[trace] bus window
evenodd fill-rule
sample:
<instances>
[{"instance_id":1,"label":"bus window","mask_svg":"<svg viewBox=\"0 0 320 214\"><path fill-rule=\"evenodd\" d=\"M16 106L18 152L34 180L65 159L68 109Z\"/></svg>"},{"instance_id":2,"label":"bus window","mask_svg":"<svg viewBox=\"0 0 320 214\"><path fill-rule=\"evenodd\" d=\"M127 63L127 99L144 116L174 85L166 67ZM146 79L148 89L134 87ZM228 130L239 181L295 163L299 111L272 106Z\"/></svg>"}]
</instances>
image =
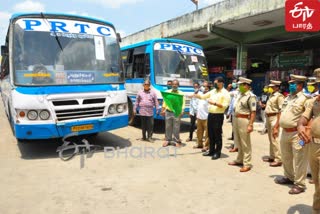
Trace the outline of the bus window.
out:
<instances>
[{"instance_id":1,"label":"bus window","mask_svg":"<svg viewBox=\"0 0 320 214\"><path fill-rule=\"evenodd\" d=\"M133 49L130 50L122 51L121 54L124 66L125 74L125 78L130 78L128 79L132 78L132 73L133 69L132 71L133 62L132 64L133 60Z\"/></svg>"},{"instance_id":2,"label":"bus window","mask_svg":"<svg viewBox=\"0 0 320 214\"><path fill-rule=\"evenodd\" d=\"M144 54L139 54L141 55L135 55L134 58L134 67L133 65L134 71L133 71L134 73L134 78L143 78L144 76L144 66L145 68L144 64L145 56Z\"/></svg>"},{"instance_id":3,"label":"bus window","mask_svg":"<svg viewBox=\"0 0 320 214\"><path fill-rule=\"evenodd\" d=\"M136 78L144 78L146 74L145 66L146 62L145 59L146 61L145 54L146 56L145 50L146 52L146 46L142 46L135 48L133 52L133 77Z\"/></svg>"},{"instance_id":4,"label":"bus window","mask_svg":"<svg viewBox=\"0 0 320 214\"><path fill-rule=\"evenodd\" d=\"M145 56L145 73L146 75L150 75L150 56L151 55L147 54Z\"/></svg>"},{"instance_id":5,"label":"bus window","mask_svg":"<svg viewBox=\"0 0 320 214\"><path fill-rule=\"evenodd\" d=\"M202 50L189 47L185 50L198 50L193 52L181 52L170 50L160 49L161 45L157 44L156 43L154 53L154 64L155 78L156 84L165 85L168 79L177 78L180 82L180 86L192 86L194 81L197 81L208 78L206 60Z\"/></svg>"},{"instance_id":6,"label":"bus window","mask_svg":"<svg viewBox=\"0 0 320 214\"><path fill-rule=\"evenodd\" d=\"M150 55L148 54L139 54L134 56L134 61L133 68L134 78L145 78L146 76L150 74L150 64L149 59L150 61Z\"/></svg>"}]
</instances>

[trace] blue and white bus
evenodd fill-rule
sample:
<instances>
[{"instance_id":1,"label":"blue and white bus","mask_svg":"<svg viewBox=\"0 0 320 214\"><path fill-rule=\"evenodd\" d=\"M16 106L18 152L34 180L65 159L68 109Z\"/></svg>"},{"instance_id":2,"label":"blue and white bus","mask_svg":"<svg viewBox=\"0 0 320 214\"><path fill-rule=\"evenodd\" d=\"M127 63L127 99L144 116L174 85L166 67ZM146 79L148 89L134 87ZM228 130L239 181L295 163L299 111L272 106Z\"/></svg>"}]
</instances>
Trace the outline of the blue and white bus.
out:
<instances>
[{"instance_id":1,"label":"blue and white bus","mask_svg":"<svg viewBox=\"0 0 320 214\"><path fill-rule=\"evenodd\" d=\"M15 14L11 17L5 43L1 48L2 61L1 80L1 92L4 106L16 139L37 139L60 138L75 132L80 135L87 134L94 134L127 126L128 122L127 97L125 89L119 42L120 38L112 24L103 20L74 15L46 13L25 13L21 14Z\"/></svg>"},{"instance_id":2,"label":"blue and white bus","mask_svg":"<svg viewBox=\"0 0 320 214\"><path fill-rule=\"evenodd\" d=\"M192 94L194 90L193 87L193 83L202 81L208 79L208 72L206 59L202 47L194 43L177 39L154 39L126 46L121 48L121 53L124 66L125 75L128 98L129 118L131 124L133 121L133 116L132 111L136 96L139 90L142 89L142 84L145 78L149 78L151 82L151 86L156 92L159 99L159 104L162 105L162 99L160 91L164 91L167 90L167 81L177 79L180 84L179 89L186 94ZM186 118L189 111L190 101L186 96L186 107L184 110ZM154 119L164 119L161 115L157 115L155 110L154 113Z\"/></svg>"}]
</instances>

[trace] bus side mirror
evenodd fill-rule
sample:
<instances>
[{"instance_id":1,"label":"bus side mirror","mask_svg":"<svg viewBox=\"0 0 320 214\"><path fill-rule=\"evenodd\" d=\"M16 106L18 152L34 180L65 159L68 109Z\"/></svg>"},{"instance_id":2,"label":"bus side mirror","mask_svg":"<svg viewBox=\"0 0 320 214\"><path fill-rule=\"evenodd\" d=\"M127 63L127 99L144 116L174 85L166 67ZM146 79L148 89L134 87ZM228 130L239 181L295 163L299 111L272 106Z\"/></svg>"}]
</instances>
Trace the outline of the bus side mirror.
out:
<instances>
[{"instance_id":1,"label":"bus side mirror","mask_svg":"<svg viewBox=\"0 0 320 214\"><path fill-rule=\"evenodd\" d=\"M119 43L122 42L121 36L120 33L116 33L117 37Z\"/></svg>"},{"instance_id":2,"label":"bus side mirror","mask_svg":"<svg viewBox=\"0 0 320 214\"><path fill-rule=\"evenodd\" d=\"M1 54L2 56L6 56L8 53L8 47L6 46L1 46Z\"/></svg>"}]
</instances>

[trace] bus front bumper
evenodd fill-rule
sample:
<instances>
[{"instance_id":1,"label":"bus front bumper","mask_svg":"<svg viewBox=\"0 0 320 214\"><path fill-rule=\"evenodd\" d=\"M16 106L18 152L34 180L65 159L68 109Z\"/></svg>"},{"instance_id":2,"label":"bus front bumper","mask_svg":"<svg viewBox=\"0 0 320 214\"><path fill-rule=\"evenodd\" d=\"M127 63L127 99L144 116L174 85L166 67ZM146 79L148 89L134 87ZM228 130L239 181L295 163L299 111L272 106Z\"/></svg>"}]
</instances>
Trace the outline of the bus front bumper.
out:
<instances>
[{"instance_id":1,"label":"bus front bumper","mask_svg":"<svg viewBox=\"0 0 320 214\"><path fill-rule=\"evenodd\" d=\"M123 115L121 116L104 118L92 120L79 121L73 122L69 122L54 124L41 124L33 125L19 124L15 124L15 135L17 139L45 139L60 138L70 134L76 132L80 135L91 134L96 133L113 130L119 128L126 127L128 124L128 115Z\"/></svg>"}]
</instances>

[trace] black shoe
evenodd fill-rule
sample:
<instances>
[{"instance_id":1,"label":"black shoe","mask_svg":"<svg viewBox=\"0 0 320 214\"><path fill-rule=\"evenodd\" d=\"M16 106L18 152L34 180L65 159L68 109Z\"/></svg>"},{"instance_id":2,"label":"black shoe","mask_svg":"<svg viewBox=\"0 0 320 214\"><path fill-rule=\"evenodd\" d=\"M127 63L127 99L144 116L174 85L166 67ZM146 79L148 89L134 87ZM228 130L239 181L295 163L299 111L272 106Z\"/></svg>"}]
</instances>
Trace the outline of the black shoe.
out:
<instances>
[{"instance_id":1,"label":"black shoe","mask_svg":"<svg viewBox=\"0 0 320 214\"><path fill-rule=\"evenodd\" d=\"M205 152L204 151L203 156L213 156L214 154L212 152L208 151L209 152Z\"/></svg>"},{"instance_id":2,"label":"black shoe","mask_svg":"<svg viewBox=\"0 0 320 214\"><path fill-rule=\"evenodd\" d=\"M220 154L214 154L211 159L214 160L219 159L220 158Z\"/></svg>"}]
</instances>

